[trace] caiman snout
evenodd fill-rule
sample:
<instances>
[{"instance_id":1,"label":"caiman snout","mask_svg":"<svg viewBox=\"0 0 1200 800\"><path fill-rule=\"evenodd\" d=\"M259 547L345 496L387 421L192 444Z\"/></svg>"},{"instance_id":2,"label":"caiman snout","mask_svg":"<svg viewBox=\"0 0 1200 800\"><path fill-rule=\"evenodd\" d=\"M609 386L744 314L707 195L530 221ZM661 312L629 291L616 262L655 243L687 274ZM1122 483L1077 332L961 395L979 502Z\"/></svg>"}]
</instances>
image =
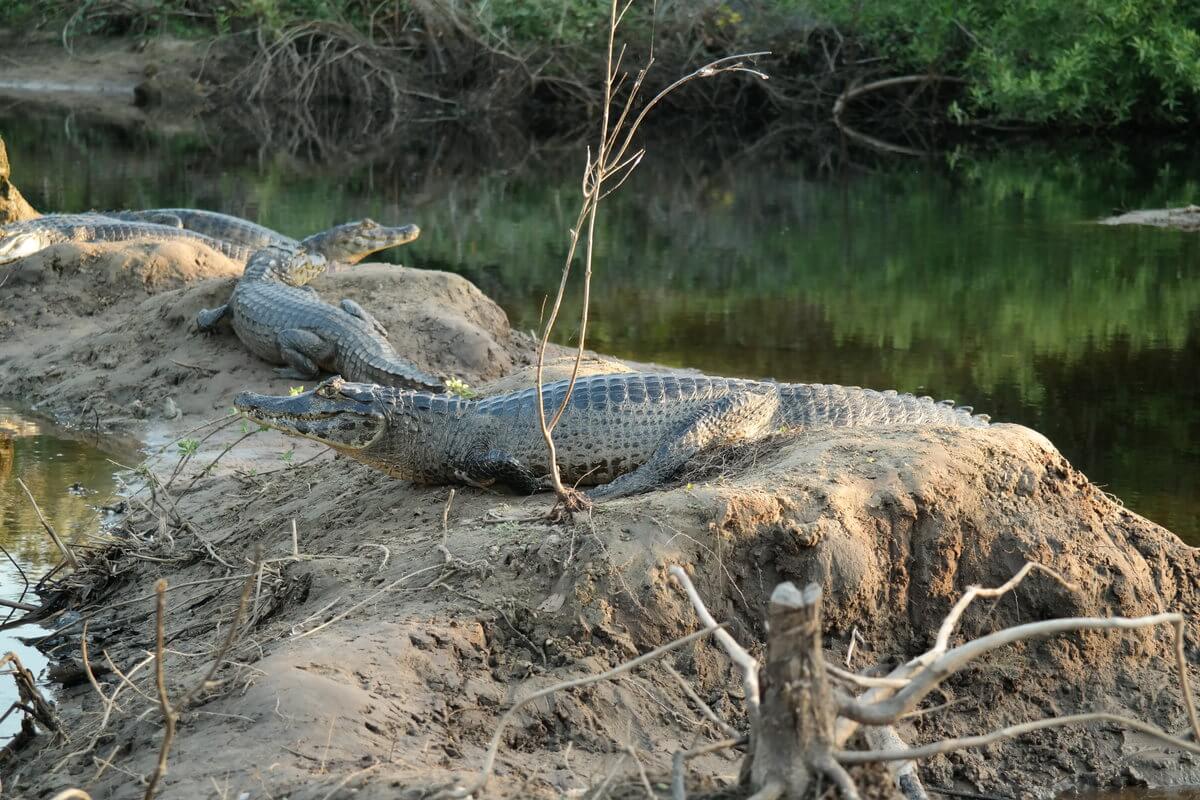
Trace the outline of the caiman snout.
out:
<instances>
[{"instance_id":1,"label":"caiman snout","mask_svg":"<svg viewBox=\"0 0 1200 800\"><path fill-rule=\"evenodd\" d=\"M325 381L312 390L289 396L276 396L241 391L235 398L234 405L237 410L252 420L287 433L304 436L338 449L358 450L369 446L386 428L386 414L370 385L350 383L336 377Z\"/></svg>"}]
</instances>

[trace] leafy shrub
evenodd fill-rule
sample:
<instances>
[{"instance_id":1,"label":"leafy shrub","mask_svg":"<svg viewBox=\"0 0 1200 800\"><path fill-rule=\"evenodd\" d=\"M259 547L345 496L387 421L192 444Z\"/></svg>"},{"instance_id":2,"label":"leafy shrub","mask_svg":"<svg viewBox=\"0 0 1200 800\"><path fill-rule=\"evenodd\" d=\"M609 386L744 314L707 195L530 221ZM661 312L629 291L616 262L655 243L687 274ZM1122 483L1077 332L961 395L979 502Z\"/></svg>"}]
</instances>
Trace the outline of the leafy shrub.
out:
<instances>
[{"instance_id":1,"label":"leafy shrub","mask_svg":"<svg viewBox=\"0 0 1200 800\"><path fill-rule=\"evenodd\" d=\"M1196 117L1200 100L1200 4L1186 0L887 0L787 0L842 28L844 33L861 37L893 61L897 71L954 75L967 79L969 88L963 107L953 109L961 119L991 116L1027 122L1101 125L1131 122L1179 123Z\"/></svg>"}]
</instances>

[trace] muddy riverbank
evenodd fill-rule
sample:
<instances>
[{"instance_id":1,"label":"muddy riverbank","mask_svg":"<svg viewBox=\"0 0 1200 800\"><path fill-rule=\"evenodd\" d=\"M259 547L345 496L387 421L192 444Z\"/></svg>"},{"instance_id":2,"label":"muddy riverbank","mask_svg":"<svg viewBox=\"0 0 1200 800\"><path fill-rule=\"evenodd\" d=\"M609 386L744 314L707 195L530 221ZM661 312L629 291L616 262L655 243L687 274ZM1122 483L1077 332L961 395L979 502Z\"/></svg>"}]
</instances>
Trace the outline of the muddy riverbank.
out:
<instances>
[{"instance_id":1,"label":"muddy riverbank","mask_svg":"<svg viewBox=\"0 0 1200 800\"><path fill-rule=\"evenodd\" d=\"M185 462L174 444L148 462L162 484L180 466L169 492L139 494L113 548L90 557L53 598L56 632L42 643L54 659L78 661L83 620L101 692L121 695L110 712L86 679L60 690L58 708L69 740L42 734L4 758L5 788L32 797L79 785L98 797L141 797L163 738L152 671L154 584L167 579L165 676L172 698L189 697L172 750L162 796L413 797L473 773L504 710L528 692L569 677L595 674L696 628L694 615L666 568L684 564L715 614L738 639L760 650L766 599L778 581L820 581L826 592L825 636L832 657L862 668L924 651L944 613L969 584L1002 584L1028 559L1051 566L1072 582L1071 589L1037 575L999 603L977 605L964 619L963 636L1061 615L1139 615L1177 609L1188 615L1188 659L1195 662L1200 579L1196 551L1096 488L1040 436L1014 425L978 430L829 431L710 452L657 492L605 504L570 524L547 522L548 497L523 498L472 488L423 487L391 479L307 443L245 429L227 413L236 390L285 392L293 385L245 352L230 334L196 334L194 312L224 300L237 268L216 254L187 246L55 246L10 268L0 312L0 367L16 392L75 425L136 433L151 443L166 443L211 418L228 422ZM656 793L666 797L671 752L721 737L661 661L619 681L555 695L520 714L505 737L492 789L497 797L581 795L605 782L615 797L641 791L640 765ZM929 711L906 721L900 732L913 744L1036 718L1102 709L1130 714L1175 731L1185 728L1167 631L1067 635L999 651L947 683ZM358 299L384 322L398 351L425 370L457 375L485 392L528 385L532 344L488 297L458 275L377 264L327 276L315 285L324 297ZM927 784L998 795L1200 779L1194 762L1110 725L1061 729L931 760L922 768ZM745 724L739 683L720 649L705 641L668 659L702 700L731 725ZM737 755L728 751L691 762L692 792L715 797L738 773Z\"/></svg>"}]
</instances>

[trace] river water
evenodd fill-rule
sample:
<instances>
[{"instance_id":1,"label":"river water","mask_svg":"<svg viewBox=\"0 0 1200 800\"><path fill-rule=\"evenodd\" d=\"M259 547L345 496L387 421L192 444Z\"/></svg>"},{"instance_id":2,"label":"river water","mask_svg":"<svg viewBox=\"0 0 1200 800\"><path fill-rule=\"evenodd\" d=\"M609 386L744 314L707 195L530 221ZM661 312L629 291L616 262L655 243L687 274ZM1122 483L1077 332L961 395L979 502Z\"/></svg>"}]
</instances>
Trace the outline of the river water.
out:
<instances>
[{"instance_id":1,"label":"river water","mask_svg":"<svg viewBox=\"0 0 1200 800\"><path fill-rule=\"evenodd\" d=\"M589 346L619 355L733 375L893 388L950 399L1042 431L1088 476L1134 509L1200 545L1200 236L1169 230L1097 227L1092 221L1119 210L1187 204L1200 198L1200 151L1170 144L1077 141L1008 145L994 151L958 151L931 162L903 160L821 176L809 164L708 141L654 145L638 173L604 204L600 220ZM460 271L502 304L516 327L537 327L544 297L555 289L577 203L584 144L538 149L429 130L370 158L339 157L319 166L233 143L218 129L163 134L11 109L0 116L14 167L13 179L37 208L65 211L118 207L195 206L241 214L298 237L359 216L421 224L423 237L394 256L411 266Z\"/></svg>"},{"instance_id":2,"label":"river water","mask_svg":"<svg viewBox=\"0 0 1200 800\"><path fill-rule=\"evenodd\" d=\"M7 555L0 555L0 598L37 605L39 601L30 588L62 559L17 479L25 483L45 517L64 540L79 545L98 529L105 516L99 507L110 502L116 488L119 469L107 459L129 458L129 447L116 447L59 427L50 420L0 403L0 544ZM45 631L35 624L0 631L0 654L15 651L25 666L38 675L48 663L44 655L20 641L20 637L35 636ZM0 679L0 714L17 698L11 678ZM0 723L0 744L19 729L21 714L15 713ZM9 609L0 609L0 621L7 621Z\"/></svg>"},{"instance_id":3,"label":"river water","mask_svg":"<svg viewBox=\"0 0 1200 800\"><path fill-rule=\"evenodd\" d=\"M1092 221L1119 210L1188 204L1200 198L1200 152L1179 146L1078 141L1008 146L997 152L958 152L931 163L904 161L822 177L808 164L712 145L667 145L651 151L642 168L602 209L589 344L604 352L731 375L889 387L955 400L1044 432L1083 472L1141 513L1200 545L1200 236L1152 229L1097 227ZM423 237L395 257L412 266L460 271L502 304L516 327L535 328L546 296L554 290L577 202L582 146L530 152L435 132L373 158L346 158L322 166L227 143L219 129L162 133L16 109L0 110L0 134L7 140L16 183L37 208L59 211L123 207L192 206L241 214L297 237L361 216L422 225ZM100 445L33 415L0 405L0 542L35 580L57 557L15 479L22 476L55 526L71 537L94 527L117 478ZM0 596L18 599L25 583L11 563L0 560ZM14 648L36 672L46 661L13 637L26 631L0 633L0 652ZM0 727L0 738L16 731L16 714ZM0 696L6 706L12 687L4 682Z\"/></svg>"}]
</instances>

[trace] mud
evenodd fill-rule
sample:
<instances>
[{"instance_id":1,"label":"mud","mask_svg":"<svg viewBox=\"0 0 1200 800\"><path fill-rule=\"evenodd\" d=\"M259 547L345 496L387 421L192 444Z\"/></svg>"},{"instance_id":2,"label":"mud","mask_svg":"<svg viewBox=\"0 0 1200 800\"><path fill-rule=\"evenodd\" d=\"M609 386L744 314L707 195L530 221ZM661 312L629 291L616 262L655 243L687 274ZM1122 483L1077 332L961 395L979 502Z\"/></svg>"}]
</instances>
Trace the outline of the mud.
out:
<instances>
[{"instance_id":1,"label":"mud","mask_svg":"<svg viewBox=\"0 0 1200 800\"><path fill-rule=\"evenodd\" d=\"M188 246L58 246L17 264L0 290L0 366L5 393L79 424L165 443L210 418L229 422L183 464L169 492L139 493L111 548L94 552L52 599L58 631L43 643L61 661L78 661L83 619L92 662L131 676L110 713L86 679L60 690L57 704L70 740L41 735L3 760L4 788L32 798L77 785L102 798L142 797L163 736L151 668L134 669L154 647L153 589L160 576L168 581L166 674L170 697L195 696L181 717L162 797L414 797L472 775L504 710L518 697L566 678L597 673L697 628L695 615L666 572L672 563L686 566L715 616L749 647L762 650L766 599L778 581L821 582L826 594L825 636L830 658L862 668L912 657L928 647L943 616L969 584L1000 585L1030 559L1055 568L1075 585L1069 589L1039 574L996 603L979 603L964 617L962 636L1064 615L1139 615L1174 609L1188 613L1188 660L1195 663L1198 564L1195 550L1096 488L1037 433L1009 424L978 430L824 431L714 449L660 491L605 504L569 523L547 521L548 496L518 497L467 487L423 487L388 478L311 444L246 429L227 413L234 392L246 388L283 393L291 385L244 351L231 334L196 334L193 314L226 298L237 269L218 255ZM745 725L739 682L721 650L704 641L626 677L551 697L522 712L506 734L489 797L644 796L642 769L656 795L667 797L671 752L725 736L699 713L663 665L669 662L726 722ZM1044 716L1098 710L1126 712L1176 732L1185 729L1168 630L1064 636L999 651L951 680L900 732L912 745ZM458 375L484 393L530 384L532 342L510 330L502 310L459 276L367 264L320 280L325 298L354 297L384 322L398 351L422 368ZM927 785L1001 796L1050 795L1068 788L1200 781L1197 763L1107 725L1042 732L1019 740L929 760L921 769ZM736 797L737 753L726 751L691 762L692 796ZM185 454L169 445L149 462L164 484ZM241 628L212 682L200 687L235 618ZM109 697L123 682L110 671L97 679ZM588 370L631 368L596 358ZM166 418L167 397L181 415Z\"/></svg>"}]
</instances>

